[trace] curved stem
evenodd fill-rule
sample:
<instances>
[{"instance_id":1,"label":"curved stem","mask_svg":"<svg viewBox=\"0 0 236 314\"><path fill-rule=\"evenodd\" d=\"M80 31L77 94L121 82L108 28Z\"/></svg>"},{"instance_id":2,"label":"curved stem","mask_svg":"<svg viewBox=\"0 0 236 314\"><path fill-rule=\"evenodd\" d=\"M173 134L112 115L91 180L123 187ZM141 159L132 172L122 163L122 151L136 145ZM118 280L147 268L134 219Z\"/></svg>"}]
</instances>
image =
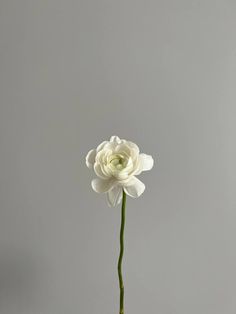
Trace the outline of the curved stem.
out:
<instances>
[{"instance_id":1,"label":"curved stem","mask_svg":"<svg viewBox=\"0 0 236 314\"><path fill-rule=\"evenodd\" d=\"M119 314L124 314L124 287L122 275L122 261L124 250L124 235L125 217L126 199L126 194L123 190L122 206L121 211L121 218L120 237L120 253L118 263L118 274L119 278L120 296L120 309Z\"/></svg>"}]
</instances>

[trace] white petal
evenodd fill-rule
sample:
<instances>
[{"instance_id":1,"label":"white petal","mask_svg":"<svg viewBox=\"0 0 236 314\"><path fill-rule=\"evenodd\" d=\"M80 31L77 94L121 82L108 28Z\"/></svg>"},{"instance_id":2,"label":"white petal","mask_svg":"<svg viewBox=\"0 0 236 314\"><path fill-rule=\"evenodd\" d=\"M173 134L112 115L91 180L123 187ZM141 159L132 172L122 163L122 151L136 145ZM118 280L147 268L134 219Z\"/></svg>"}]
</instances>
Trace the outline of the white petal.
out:
<instances>
[{"instance_id":1,"label":"white petal","mask_svg":"<svg viewBox=\"0 0 236 314\"><path fill-rule=\"evenodd\" d=\"M135 154L139 154L139 147L134 143L130 141L125 142L135 151Z\"/></svg>"},{"instance_id":2,"label":"white petal","mask_svg":"<svg viewBox=\"0 0 236 314\"><path fill-rule=\"evenodd\" d=\"M89 151L86 157L86 163L87 167L91 169L93 166L95 162L96 152L96 151L97 150L93 149Z\"/></svg>"},{"instance_id":3,"label":"white petal","mask_svg":"<svg viewBox=\"0 0 236 314\"><path fill-rule=\"evenodd\" d=\"M112 189L108 191L107 195L108 205L111 207L113 207L120 203L122 198L122 187L117 185L118 186L113 187Z\"/></svg>"},{"instance_id":4,"label":"white petal","mask_svg":"<svg viewBox=\"0 0 236 314\"><path fill-rule=\"evenodd\" d=\"M106 143L108 143L108 141L103 141L102 143L97 146L96 150L98 153L101 149L102 150Z\"/></svg>"},{"instance_id":5,"label":"white petal","mask_svg":"<svg viewBox=\"0 0 236 314\"><path fill-rule=\"evenodd\" d=\"M132 177L129 181L125 187L124 185L124 190L126 194L134 198L136 198L140 196L144 191L145 190L145 186L143 182L142 182L138 179L136 177Z\"/></svg>"},{"instance_id":6,"label":"white petal","mask_svg":"<svg viewBox=\"0 0 236 314\"><path fill-rule=\"evenodd\" d=\"M110 142L114 142L118 144L122 142L121 141L119 137L117 136L113 136L110 138Z\"/></svg>"},{"instance_id":7,"label":"white petal","mask_svg":"<svg viewBox=\"0 0 236 314\"><path fill-rule=\"evenodd\" d=\"M139 157L141 165L142 172L143 171L151 170L153 166L154 162L154 161L151 155L141 154L140 153Z\"/></svg>"},{"instance_id":8,"label":"white petal","mask_svg":"<svg viewBox=\"0 0 236 314\"><path fill-rule=\"evenodd\" d=\"M97 179L93 179L91 183L93 190L98 193L103 193L107 192L113 187L114 181L111 179L107 179L95 178Z\"/></svg>"},{"instance_id":9,"label":"white petal","mask_svg":"<svg viewBox=\"0 0 236 314\"><path fill-rule=\"evenodd\" d=\"M125 153L127 156L132 158L133 159L137 158L139 155L139 149L137 145L131 142L125 141L124 141L115 147L115 152L118 153Z\"/></svg>"},{"instance_id":10,"label":"white petal","mask_svg":"<svg viewBox=\"0 0 236 314\"><path fill-rule=\"evenodd\" d=\"M96 162L95 162L94 166L94 170L97 176L103 179L108 179L109 176L105 174L102 170L102 168L100 164Z\"/></svg>"}]
</instances>

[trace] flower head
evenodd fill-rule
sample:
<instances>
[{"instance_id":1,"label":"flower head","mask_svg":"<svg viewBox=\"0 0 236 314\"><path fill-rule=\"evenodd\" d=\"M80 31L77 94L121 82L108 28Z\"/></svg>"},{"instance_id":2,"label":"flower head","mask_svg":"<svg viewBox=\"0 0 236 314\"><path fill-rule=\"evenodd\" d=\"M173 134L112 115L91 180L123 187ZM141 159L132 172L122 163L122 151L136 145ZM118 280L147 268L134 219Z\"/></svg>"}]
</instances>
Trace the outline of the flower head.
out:
<instances>
[{"instance_id":1,"label":"flower head","mask_svg":"<svg viewBox=\"0 0 236 314\"><path fill-rule=\"evenodd\" d=\"M92 180L92 187L95 192L100 193L107 193L107 198L109 206L113 207L120 203L122 198L122 191L124 190L126 194L134 198L138 197L145 191L145 185L140 180L135 177L143 171L151 170L154 162L152 156L140 153L138 146L133 142L121 139L117 136L112 136L109 141L104 141L95 149L89 151L86 157L86 165L91 169L93 168L98 178Z\"/></svg>"}]
</instances>

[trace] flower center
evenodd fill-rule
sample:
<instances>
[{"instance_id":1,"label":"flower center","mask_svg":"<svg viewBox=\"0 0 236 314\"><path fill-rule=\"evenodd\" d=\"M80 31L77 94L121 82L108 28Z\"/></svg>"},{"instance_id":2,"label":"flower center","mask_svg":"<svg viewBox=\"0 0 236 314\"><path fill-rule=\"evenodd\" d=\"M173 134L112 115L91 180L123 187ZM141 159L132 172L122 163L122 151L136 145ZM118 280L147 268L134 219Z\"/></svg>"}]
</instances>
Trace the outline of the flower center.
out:
<instances>
[{"instance_id":1,"label":"flower center","mask_svg":"<svg viewBox=\"0 0 236 314\"><path fill-rule=\"evenodd\" d=\"M114 168L119 171L120 171L126 167L128 161L126 160L128 159L123 156L124 155L118 154L116 154L111 156L109 162L112 167L113 168Z\"/></svg>"}]
</instances>

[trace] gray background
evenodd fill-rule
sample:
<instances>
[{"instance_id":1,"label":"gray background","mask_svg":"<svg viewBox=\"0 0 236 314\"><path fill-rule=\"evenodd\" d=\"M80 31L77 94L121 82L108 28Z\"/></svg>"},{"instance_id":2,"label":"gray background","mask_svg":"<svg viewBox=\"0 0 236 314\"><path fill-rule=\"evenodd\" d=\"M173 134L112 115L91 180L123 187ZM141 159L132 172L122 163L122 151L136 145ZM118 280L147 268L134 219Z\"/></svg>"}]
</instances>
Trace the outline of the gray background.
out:
<instances>
[{"instance_id":1,"label":"gray background","mask_svg":"<svg viewBox=\"0 0 236 314\"><path fill-rule=\"evenodd\" d=\"M0 0L0 220L0 314L101 314L118 313L118 281L116 269L119 243L120 207L109 209L104 197L93 192L90 185L93 174L86 168L84 159L87 151L112 135L118 135L136 142L144 153L153 155L156 167L140 176L147 188L143 196L136 200L128 198L124 265L126 314L236 314L236 250L235 246L236 228L235 194L236 172L236 151L235 146L236 118L236 5L234 0L178 0L115 1L111 0Z\"/></svg>"}]
</instances>

